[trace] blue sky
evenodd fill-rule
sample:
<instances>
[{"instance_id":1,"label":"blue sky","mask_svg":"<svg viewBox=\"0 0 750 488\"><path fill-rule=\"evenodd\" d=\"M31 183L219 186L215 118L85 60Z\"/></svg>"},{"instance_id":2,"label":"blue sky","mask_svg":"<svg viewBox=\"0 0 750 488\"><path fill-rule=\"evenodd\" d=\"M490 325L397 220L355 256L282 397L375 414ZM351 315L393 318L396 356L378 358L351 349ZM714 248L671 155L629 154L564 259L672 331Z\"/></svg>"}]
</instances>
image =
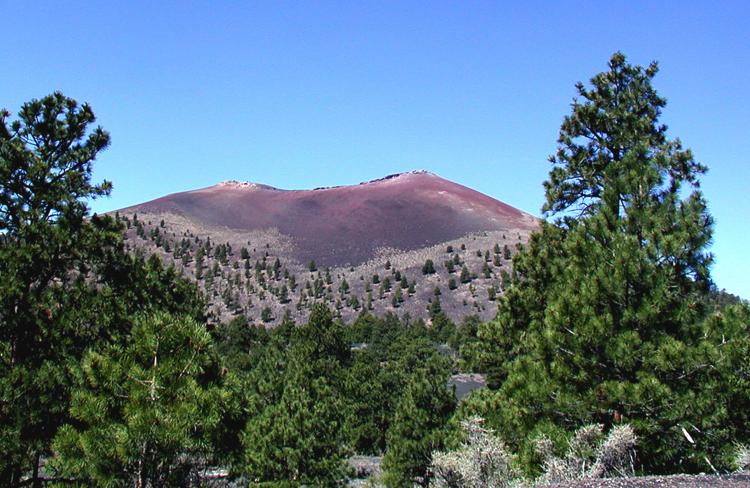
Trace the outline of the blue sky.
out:
<instances>
[{"instance_id":1,"label":"blue sky","mask_svg":"<svg viewBox=\"0 0 750 488\"><path fill-rule=\"evenodd\" d=\"M542 181L546 178L561 119L569 112L575 84L605 69L610 54L619 49L634 63L661 62L654 86L669 100L663 116L671 137L679 137L710 170L702 184L716 222L714 279L719 287L750 299L750 261L747 253L750 182L747 145L750 134L750 8L746 2L382 2L45 2L0 0L4 38L0 48L0 105L15 113L22 103L57 90L92 105L102 126L112 134L112 145L96 162L95 178L114 181L113 197L92 204L95 211L111 210L179 191L207 186L228 179L256 181L283 188L303 188L354 183L412 169L426 169L538 215L543 201Z\"/></svg>"}]
</instances>

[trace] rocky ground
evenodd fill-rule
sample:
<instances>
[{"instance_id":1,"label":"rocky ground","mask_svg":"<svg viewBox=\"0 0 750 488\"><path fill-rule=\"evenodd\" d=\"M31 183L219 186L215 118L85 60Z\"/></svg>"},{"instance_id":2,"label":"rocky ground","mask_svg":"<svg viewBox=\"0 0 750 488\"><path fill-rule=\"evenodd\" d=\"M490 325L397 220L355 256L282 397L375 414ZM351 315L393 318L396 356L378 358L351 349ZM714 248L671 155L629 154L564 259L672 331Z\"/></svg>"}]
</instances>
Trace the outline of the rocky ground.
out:
<instances>
[{"instance_id":1,"label":"rocky ground","mask_svg":"<svg viewBox=\"0 0 750 488\"><path fill-rule=\"evenodd\" d=\"M727 474L723 475L688 475L654 476L594 480L584 480L572 482L545 485L537 488L646 488L652 487L661 488L701 488L706 487L727 488L750 487L750 474Z\"/></svg>"}]
</instances>

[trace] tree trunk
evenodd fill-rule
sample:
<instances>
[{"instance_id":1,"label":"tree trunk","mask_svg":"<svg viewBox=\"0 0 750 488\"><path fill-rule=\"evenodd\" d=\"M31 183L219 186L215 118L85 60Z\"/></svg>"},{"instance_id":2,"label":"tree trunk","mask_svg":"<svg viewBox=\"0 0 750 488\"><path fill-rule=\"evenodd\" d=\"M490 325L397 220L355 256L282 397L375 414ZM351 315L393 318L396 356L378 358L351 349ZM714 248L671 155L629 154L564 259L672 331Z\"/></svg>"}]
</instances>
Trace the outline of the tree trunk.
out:
<instances>
[{"instance_id":1,"label":"tree trunk","mask_svg":"<svg viewBox=\"0 0 750 488\"><path fill-rule=\"evenodd\" d=\"M41 488L42 484L41 480L39 478L39 472L40 454L37 452L34 457L33 469L32 478L32 484L33 488Z\"/></svg>"}]
</instances>

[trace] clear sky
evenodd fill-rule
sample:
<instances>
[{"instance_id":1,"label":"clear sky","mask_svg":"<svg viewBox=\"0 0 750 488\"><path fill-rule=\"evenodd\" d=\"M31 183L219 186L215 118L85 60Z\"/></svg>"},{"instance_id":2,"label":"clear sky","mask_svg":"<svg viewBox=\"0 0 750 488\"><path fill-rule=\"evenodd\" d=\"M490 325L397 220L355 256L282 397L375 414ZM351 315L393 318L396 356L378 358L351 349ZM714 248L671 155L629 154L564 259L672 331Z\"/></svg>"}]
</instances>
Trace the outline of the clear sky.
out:
<instances>
[{"instance_id":1,"label":"clear sky","mask_svg":"<svg viewBox=\"0 0 750 488\"><path fill-rule=\"evenodd\" d=\"M0 105L15 113L24 101L58 90L92 105L102 126L112 134L112 145L95 164L95 178L114 181L113 197L92 204L99 213L232 178L294 189L355 183L402 171L424 168L537 215L543 202L542 184L550 168L546 157L554 151L560 122L570 109L575 83L604 70L611 54L620 49L635 63L661 62L654 86L669 100L663 116L671 137L679 137L710 170L702 184L716 222L714 279L719 287L750 299L750 261L748 257L750 182L747 145L750 139L750 2L631 1L625 2L424 2L396 1L286 2L157 1L101 2L0 0L3 39L0 45Z\"/></svg>"}]
</instances>

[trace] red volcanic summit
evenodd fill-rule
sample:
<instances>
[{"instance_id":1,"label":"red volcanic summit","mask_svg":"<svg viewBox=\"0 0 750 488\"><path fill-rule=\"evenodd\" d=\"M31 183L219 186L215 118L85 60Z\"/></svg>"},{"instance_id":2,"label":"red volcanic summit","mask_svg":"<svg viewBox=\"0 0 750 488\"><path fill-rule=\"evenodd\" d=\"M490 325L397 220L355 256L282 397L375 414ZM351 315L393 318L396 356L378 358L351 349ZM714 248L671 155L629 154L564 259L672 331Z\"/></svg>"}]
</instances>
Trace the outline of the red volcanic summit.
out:
<instances>
[{"instance_id":1,"label":"red volcanic summit","mask_svg":"<svg viewBox=\"0 0 750 488\"><path fill-rule=\"evenodd\" d=\"M230 181L202 189L173 194L125 209L120 212L177 216L200 228L224 228L239 237L244 232L274 229L289 241L292 257L304 264L314 259L318 264L330 266L355 265L371 259L382 248L405 251L423 248L458 238L468 234L485 231L529 230L536 226L536 218L488 196L425 171L416 171L394 175L357 185L303 190L283 190L259 184Z\"/></svg>"}]
</instances>

